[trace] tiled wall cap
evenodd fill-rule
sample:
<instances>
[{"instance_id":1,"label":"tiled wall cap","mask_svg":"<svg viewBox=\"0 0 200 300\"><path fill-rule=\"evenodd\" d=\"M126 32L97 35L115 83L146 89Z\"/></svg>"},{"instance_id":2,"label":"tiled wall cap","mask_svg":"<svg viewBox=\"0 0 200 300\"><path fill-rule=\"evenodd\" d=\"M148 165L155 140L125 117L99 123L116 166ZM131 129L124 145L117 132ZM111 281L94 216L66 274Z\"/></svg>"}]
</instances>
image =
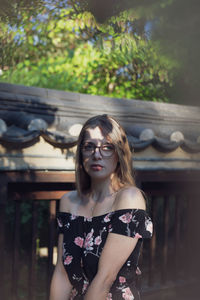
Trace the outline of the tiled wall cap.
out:
<instances>
[{"instance_id":1,"label":"tiled wall cap","mask_svg":"<svg viewBox=\"0 0 200 300\"><path fill-rule=\"evenodd\" d=\"M139 138L141 141L145 141L153 139L155 135L153 130L151 129L147 129L149 128L142 130L141 134L140 134Z\"/></svg>"},{"instance_id":2,"label":"tiled wall cap","mask_svg":"<svg viewBox=\"0 0 200 300\"><path fill-rule=\"evenodd\" d=\"M69 129L69 134L73 136L79 136L79 134L82 128L82 125L78 123L79 124L76 124L72 125Z\"/></svg>"},{"instance_id":3,"label":"tiled wall cap","mask_svg":"<svg viewBox=\"0 0 200 300\"><path fill-rule=\"evenodd\" d=\"M2 136L4 132L8 131L7 130L7 126L4 120L0 119L0 136Z\"/></svg>"},{"instance_id":4,"label":"tiled wall cap","mask_svg":"<svg viewBox=\"0 0 200 300\"><path fill-rule=\"evenodd\" d=\"M27 129L30 131L38 130L39 131L45 131L47 129L48 125L43 119L36 118L36 119L31 120L31 122L29 124Z\"/></svg>"},{"instance_id":5,"label":"tiled wall cap","mask_svg":"<svg viewBox=\"0 0 200 300\"><path fill-rule=\"evenodd\" d=\"M179 142L184 140L184 136L182 132L178 131L173 132L170 136L170 140L172 141Z\"/></svg>"}]
</instances>

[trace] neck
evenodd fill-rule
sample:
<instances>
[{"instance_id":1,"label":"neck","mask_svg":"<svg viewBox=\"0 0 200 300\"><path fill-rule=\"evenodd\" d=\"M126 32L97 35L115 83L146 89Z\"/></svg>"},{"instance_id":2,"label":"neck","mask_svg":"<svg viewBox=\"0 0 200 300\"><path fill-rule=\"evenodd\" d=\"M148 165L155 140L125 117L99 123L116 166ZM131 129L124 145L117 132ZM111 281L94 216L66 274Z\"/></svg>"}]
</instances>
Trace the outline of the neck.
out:
<instances>
[{"instance_id":1,"label":"neck","mask_svg":"<svg viewBox=\"0 0 200 300\"><path fill-rule=\"evenodd\" d=\"M96 202L98 201L99 202L103 201L105 198L106 197L112 195L114 193L114 189L113 189L111 184L111 180L106 179L106 180L99 181L99 180L95 182L96 181L92 181L91 183L91 187L90 194L93 200Z\"/></svg>"}]
</instances>

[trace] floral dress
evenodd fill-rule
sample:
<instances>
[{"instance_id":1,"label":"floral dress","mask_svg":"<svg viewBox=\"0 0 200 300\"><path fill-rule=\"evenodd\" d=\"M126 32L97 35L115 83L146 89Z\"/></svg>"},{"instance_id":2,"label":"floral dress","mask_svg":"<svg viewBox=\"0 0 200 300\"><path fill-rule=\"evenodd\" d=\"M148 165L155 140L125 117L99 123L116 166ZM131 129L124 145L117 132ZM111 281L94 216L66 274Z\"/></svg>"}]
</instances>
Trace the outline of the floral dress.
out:
<instances>
[{"instance_id":1,"label":"floral dress","mask_svg":"<svg viewBox=\"0 0 200 300\"><path fill-rule=\"evenodd\" d=\"M137 276L140 272L138 265L139 254L143 238L151 238L152 234L152 224L151 220L145 211L140 209L121 209L101 215L89 218L83 216L79 216L64 212L58 212L57 217L59 232L64 234L63 243L63 264L73 287L70 300L83 299L89 285L97 273L99 259L109 233L114 233L131 237L137 237L138 241L133 251L125 263L120 270L115 281L112 286L107 296L106 300L127 300L140 299L139 291L137 288Z\"/></svg>"}]
</instances>

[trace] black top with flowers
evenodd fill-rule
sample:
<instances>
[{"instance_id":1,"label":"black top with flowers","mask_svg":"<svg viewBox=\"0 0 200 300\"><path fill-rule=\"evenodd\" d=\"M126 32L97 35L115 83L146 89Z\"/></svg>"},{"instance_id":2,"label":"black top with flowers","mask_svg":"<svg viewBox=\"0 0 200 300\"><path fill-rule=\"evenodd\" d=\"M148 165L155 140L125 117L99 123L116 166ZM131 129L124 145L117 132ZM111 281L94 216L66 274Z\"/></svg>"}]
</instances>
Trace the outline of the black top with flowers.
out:
<instances>
[{"instance_id":1,"label":"black top with flowers","mask_svg":"<svg viewBox=\"0 0 200 300\"><path fill-rule=\"evenodd\" d=\"M128 300L135 299L133 300L140 299L139 292L136 286L136 276L139 271L138 264L139 253L143 237L144 238L150 238L152 235L152 224L151 220L145 211L140 209L121 209L98 216L87 218L83 216L78 216L64 212L58 212L57 217L59 232L64 234L63 243L63 263L70 281L73 286L72 294L70 299L83 299L83 295L86 293L88 285L93 279L97 272L99 258L106 241L107 237L110 232L131 237L137 237L138 241L133 251L125 263L120 270L116 279L110 290L106 300L112 299L115 300L124 299Z\"/></svg>"}]
</instances>

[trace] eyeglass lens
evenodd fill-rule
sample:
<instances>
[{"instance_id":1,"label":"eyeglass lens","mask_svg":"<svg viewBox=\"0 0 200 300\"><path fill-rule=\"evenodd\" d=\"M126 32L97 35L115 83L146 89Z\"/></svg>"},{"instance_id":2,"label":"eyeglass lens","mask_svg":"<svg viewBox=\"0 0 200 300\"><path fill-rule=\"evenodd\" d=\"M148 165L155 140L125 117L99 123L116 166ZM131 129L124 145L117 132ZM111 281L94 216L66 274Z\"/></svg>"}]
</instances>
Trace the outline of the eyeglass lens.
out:
<instances>
[{"instance_id":1,"label":"eyeglass lens","mask_svg":"<svg viewBox=\"0 0 200 300\"><path fill-rule=\"evenodd\" d=\"M88 155L89 156L94 154L96 150L96 148L98 148L100 152L101 155L107 157L112 156L112 155L114 152L114 146L111 144L103 144L100 146L96 146L95 144L91 143L87 143L83 145L82 150L82 151L84 155Z\"/></svg>"}]
</instances>

